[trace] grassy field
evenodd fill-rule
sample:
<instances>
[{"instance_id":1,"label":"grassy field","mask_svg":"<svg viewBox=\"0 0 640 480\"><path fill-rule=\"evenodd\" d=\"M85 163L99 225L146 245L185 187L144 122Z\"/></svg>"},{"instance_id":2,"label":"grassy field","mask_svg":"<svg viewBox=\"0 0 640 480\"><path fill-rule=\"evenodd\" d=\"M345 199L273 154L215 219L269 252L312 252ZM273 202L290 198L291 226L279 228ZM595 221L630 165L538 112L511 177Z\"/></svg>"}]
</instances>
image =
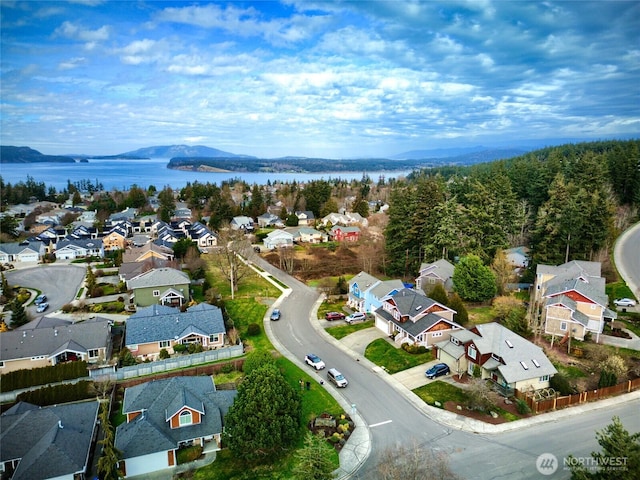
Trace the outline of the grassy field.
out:
<instances>
[{"instance_id":1,"label":"grassy field","mask_svg":"<svg viewBox=\"0 0 640 480\"><path fill-rule=\"evenodd\" d=\"M493 321L495 317L493 313L493 307L486 305L480 306L468 306L467 310L469 318L469 323L473 325L488 323Z\"/></svg>"},{"instance_id":2,"label":"grassy field","mask_svg":"<svg viewBox=\"0 0 640 480\"><path fill-rule=\"evenodd\" d=\"M400 348L396 348L385 339L377 339L370 343L365 350L365 357L377 365L383 367L391 374L431 361L434 357L430 351L422 354L411 354Z\"/></svg>"},{"instance_id":3,"label":"grassy field","mask_svg":"<svg viewBox=\"0 0 640 480\"><path fill-rule=\"evenodd\" d=\"M374 326L373 320L349 325L343 322L335 322L339 324L337 325L326 328L326 332L338 340L343 338L350 334L363 329L370 328Z\"/></svg>"},{"instance_id":4,"label":"grassy field","mask_svg":"<svg viewBox=\"0 0 640 480\"><path fill-rule=\"evenodd\" d=\"M433 406L437 400L442 404L448 401L452 401L462 405L466 404L468 401L468 396L463 390L448 383L437 380L428 384L413 390L413 392L417 395L426 403Z\"/></svg>"}]
</instances>

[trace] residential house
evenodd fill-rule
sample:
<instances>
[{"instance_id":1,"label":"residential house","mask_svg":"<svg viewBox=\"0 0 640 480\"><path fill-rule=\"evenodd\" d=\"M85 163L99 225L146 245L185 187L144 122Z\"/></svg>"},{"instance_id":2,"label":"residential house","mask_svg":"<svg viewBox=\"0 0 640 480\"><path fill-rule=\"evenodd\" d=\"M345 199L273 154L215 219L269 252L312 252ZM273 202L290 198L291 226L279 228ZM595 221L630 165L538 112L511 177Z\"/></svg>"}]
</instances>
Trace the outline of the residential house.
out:
<instances>
[{"instance_id":1,"label":"residential house","mask_svg":"<svg viewBox=\"0 0 640 480\"><path fill-rule=\"evenodd\" d=\"M331 213L327 215L320 220L320 225L324 226L329 225L355 226L368 227L368 220L360 215L359 213L353 212L345 212L343 213Z\"/></svg>"},{"instance_id":2,"label":"residential house","mask_svg":"<svg viewBox=\"0 0 640 480\"><path fill-rule=\"evenodd\" d=\"M437 343L437 359L450 366L451 371L461 376L465 373L473 376L475 368L479 370L481 378L488 378L501 388L502 394L511 395L515 389L522 391L532 391L548 388L550 378L558 372L544 353L541 348L498 323L479 324L470 330L460 330L451 333L449 340Z\"/></svg>"},{"instance_id":3,"label":"residential house","mask_svg":"<svg viewBox=\"0 0 640 480\"><path fill-rule=\"evenodd\" d=\"M71 237L68 237L57 244L55 254L57 259L62 260L72 260L80 258L93 257L104 258L104 250L102 240L98 239L75 239Z\"/></svg>"},{"instance_id":4,"label":"residential house","mask_svg":"<svg viewBox=\"0 0 640 480\"><path fill-rule=\"evenodd\" d=\"M132 222L135 218L138 212L133 208L129 207L125 209L125 210L111 214L108 218L108 221L113 224L124 222Z\"/></svg>"},{"instance_id":5,"label":"residential house","mask_svg":"<svg viewBox=\"0 0 640 480\"><path fill-rule=\"evenodd\" d=\"M376 327L387 335L392 336L397 344L408 343L420 345L430 348L436 343L448 339L452 332L463 328L452 320L456 312L428 297L421 292L412 289L404 288L396 293L382 299L382 306L374 311Z\"/></svg>"},{"instance_id":6,"label":"residential house","mask_svg":"<svg viewBox=\"0 0 640 480\"><path fill-rule=\"evenodd\" d=\"M528 267L529 263L529 248L522 246L511 248L504 251L508 262L512 265L514 269L520 271Z\"/></svg>"},{"instance_id":7,"label":"residential house","mask_svg":"<svg viewBox=\"0 0 640 480\"><path fill-rule=\"evenodd\" d=\"M90 464L98 431L97 422L100 405L98 401L89 401L47 406L40 406L23 402L19 402L0 415L0 469L3 473L2 477L14 480L76 480L89 478L91 471Z\"/></svg>"},{"instance_id":8,"label":"residential house","mask_svg":"<svg viewBox=\"0 0 640 480\"><path fill-rule=\"evenodd\" d=\"M286 231L282 230L274 230L265 237L263 241L265 248L272 250L281 247L289 247L293 246L294 242L294 236L290 233Z\"/></svg>"},{"instance_id":9,"label":"residential house","mask_svg":"<svg viewBox=\"0 0 640 480\"><path fill-rule=\"evenodd\" d=\"M92 225L96 222L96 218L97 210L84 210L78 218L77 221L85 224Z\"/></svg>"},{"instance_id":10,"label":"residential house","mask_svg":"<svg viewBox=\"0 0 640 480\"><path fill-rule=\"evenodd\" d=\"M0 333L0 374L6 373L17 370L49 366L64 362L82 360L91 363L102 363L110 358L112 345L111 340L111 320L97 317L96 318L76 323L62 319L53 318L41 321L34 325L28 324L21 328Z\"/></svg>"},{"instance_id":11,"label":"residential house","mask_svg":"<svg viewBox=\"0 0 640 480\"><path fill-rule=\"evenodd\" d=\"M155 304L174 306L181 306L190 301L190 280L188 275L176 269L167 267L148 270L134 277L127 281L128 288L133 291L131 297L137 306L147 306Z\"/></svg>"},{"instance_id":12,"label":"residential house","mask_svg":"<svg viewBox=\"0 0 640 480\"><path fill-rule=\"evenodd\" d=\"M285 225L281 218L277 215L267 212L266 212L261 215L257 217L257 221L259 228L281 228L285 226Z\"/></svg>"},{"instance_id":13,"label":"residential house","mask_svg":"<svg viewBox=\"0 0 640 480\"><path fill-rule=\"evenodd\" d=\"M397 279L386 281L382 281L371 275L365 272L361 272L349 280L347 305L351 308L358 311L366 313L372 313L378 308L382 306L382 298L390 296L405 288L403 282Z\"/></svg>"},{"instance_id":14,"label":"residential house","mask_svg":"<svg viewBox=\"0 0 640 480\"><path fill-rule=\"evenodd\" d=\"M187 234L197 245L201 249L217 246L218 242L218 235L212 232L210 229L200 222L194 222L190 227Z\"/></svg>"},{"instance_id":15,"label":"residential house","mask_svg":"<svg viewBox=\"0 0 640 480\"><path fill-rule=\"evenodd\" d=\"M442 285L446 292L453 292L453 283L452 279L455 266L445 259L441 259L431 263L422 263L418 276L416 279L416 288L423 291L428 295L437 284Z\"/></svg>"},{"instance_id":16,"label":"residential house","mask_svg":"<svg viewBox=\"0 0 640 480\"><path fill-rule=\"evenodd\" d=\"M202 445L204 453L220 450L225 415L237 394L236 390L217 391L210 376L179 376L144 383L125 389L122 410L127 420L116 428L115 447L123 453L119 466L125 477L144 476L156 471L175 467L177 463L177 452L180 447L195 445Z\"/></svg>"},{"instance_id":17,"label":"residential house","mask_svg":"<svg viewBox=\"0 0 640 480\"><path fill-rule=\"evenodd\" d=\"M36 263L41 260L45 253L45 245L39 241L25 241L18 243L0 243L0 263L6 263L10 262L21 263Z\"/></svg>"},{"instance_id":18,"label":"residential house","mask_svg":"<svg viewBox=\"0 0 640 480\"><path fill-rule=\"evenodd\" d=\"M98 229L92 226L88 226L80 224L74 226L74 228L70 234L65 237L69 237L87 239L97 239L99 235Z\"/></svg>"},{"instance_id":19,"label":"residential house","mask_svg":"<svg viewBox=\"0 0 640 480\"><path fill-rule=\"evenodd\" d=\"M336 225L331 228L329 234L330 238L334 241L350 241L354 242L359 240L361 232L360 228L356 226L346 226Z\"/></svg>"},{"instance_id":20,"label":"residential house","mask_svg":"<svg viewBox=\"0 0 640 480\"><path fill-rule=\"evenodd\" d=\"M104 251L108 252L118 250L124 250L127 245L128 229L123 225L115 225L108 231L102 239Z\"/></svg>"},{"instance_id":21,"label":"residential house","mask_svg":"<svg viewBox=\"0 0 640 480\"><path fill-rule=\"evenodd\" d=\"M588 333L594 334L597 342L606 322L617 319L617 314L608 308L609 299L605 291L606 279L600 276L600 270L601 266L599 262L572 261L559 266L538 265L536 272L536 281L533 292L533 313L540 312L545 333L565 339L570 337L583 340Z\"/></svg>"},{"instance_id":22,"label":"residential house","mask_svg":"<svg viewBox=\"0 0 640 480\"><path fill-rule=\"evenodd\" d=\"M125 344L134 356L139 357L144 360L157 360L161 349L165 349L169 354L173 354L175 345L199 344L205 349L216 349L224 346L226 331L222 314L220 308L204 303L189 307L184 313L176 308L160 305L154 305L139 309L127 319L127 325L125 337Z\"/></svg>"},{"instance_id":23,"label":"residential house","mask_svg":"<svg viewBox=\"0 0 640 480\"><path fill-rule=\"evenodd\" d=\"M315 217L313 212L309 210L304 211L296 211L295 214L298 218L298 226L313 226L315 223Z\"/></svg>"},{"instance_id":24,"label":"residential house","mask_svg":"<svg viewBox=\"0 0 640 480\"><path fill-rule=\"evenodd\" d=\"M327 234L310 227L303 226L301 227L296 227L292 229L286 229L294 235L294 241L300 243L308 243L317 244L327 242L328 238Z\"/></svg>"},{"instance_id":25,"label":"residential house","mask_svg":"<svg viewBox=\"0 0 640 480\"><path fill-rule=\"evenodd\" d=\"M245 232L245 233L249 232L253 232L254 228L254 222L252 218L245 216L236 216L231 220L230 225L231 230L241 230Z\"/></svg>"},{"instance_id":26,"label":"residential house","mask_svg":"<svg viewBox=\"0 0 640 480\"><path fill-rule=\"evenodd\" d=\"M173 214L173 218L176 219L185 219L190 220L192 215L192 214L191 210L187 207L179 207L177 208L176 208Z\"/></svg>"}]
</instances>

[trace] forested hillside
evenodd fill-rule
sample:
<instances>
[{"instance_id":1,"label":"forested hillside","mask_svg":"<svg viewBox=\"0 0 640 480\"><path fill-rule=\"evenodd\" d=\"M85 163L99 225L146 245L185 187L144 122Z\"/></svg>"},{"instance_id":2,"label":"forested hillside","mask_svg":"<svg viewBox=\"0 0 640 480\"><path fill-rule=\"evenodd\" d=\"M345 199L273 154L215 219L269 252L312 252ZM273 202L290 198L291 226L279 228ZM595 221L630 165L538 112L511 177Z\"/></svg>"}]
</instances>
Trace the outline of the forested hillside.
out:
<instances>
[{"instance_id":1,"label":"forested hillside","mask_svg":"<svg viewBox=\"0 0 640 480\"><path fill-rule=\"evenodd\" d=\"M640 204L640 140L572 144L539 150L515 158L462 168L447 167L425 170L411 176L406 182L396 183L390 195L389 222L385 231L388 274L416 274L421 261L432 261L444 257L450 259L472 253L479 255L488 265L498 250L521 245L530 247L533 263L561 264L567 259L594 260L637 215Z\"/></svg>"}]
</instances>

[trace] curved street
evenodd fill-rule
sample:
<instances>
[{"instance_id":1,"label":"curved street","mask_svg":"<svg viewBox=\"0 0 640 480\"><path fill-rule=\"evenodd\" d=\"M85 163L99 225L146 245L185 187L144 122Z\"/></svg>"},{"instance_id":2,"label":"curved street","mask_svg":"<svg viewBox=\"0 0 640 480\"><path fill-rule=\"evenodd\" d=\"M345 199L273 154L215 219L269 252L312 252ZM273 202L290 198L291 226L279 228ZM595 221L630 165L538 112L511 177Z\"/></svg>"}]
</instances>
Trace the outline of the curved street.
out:
<instances>
[{"instance_id":1,"label":"curved street","mask_svg":"<svg viewBox=\"0 0 640 480\"><path fill-rule=\"evenodd\" d=\"M610 423L613 416L618 415L629 432L640 432L640 391L599 402L587 404L499 426L482 428L477 422L427 405L402 384L325 332L316 315L321 296L313 289L257 257L254 262L291 289L278 306L282 312L282 320L267 324L274 342L281 352L318 377L318 383L325 378L324 371L315 372L301 361L306 353L314 352L324 360L328 368L335 367L345 375L350 382L348 388L337 390L326 382L320 387L329 389L346 411L358 414L370 436L365 436L367 445L357 445L355 470L342 472L340 478L367 479L375 469L380 452L389 447L414 444L447 454L453 470L464 478L483 479L537 479L542 476L536 467L536 461L541 454L553 453L559 461L559 468L550 478L570 478L570 471L563 466L564 458L571 454L585 457L599 448L595 434ZM617 264L631 265L627 257L640 258L640 241L630 240L621 251Z\"/></svg>"}]
</instances>

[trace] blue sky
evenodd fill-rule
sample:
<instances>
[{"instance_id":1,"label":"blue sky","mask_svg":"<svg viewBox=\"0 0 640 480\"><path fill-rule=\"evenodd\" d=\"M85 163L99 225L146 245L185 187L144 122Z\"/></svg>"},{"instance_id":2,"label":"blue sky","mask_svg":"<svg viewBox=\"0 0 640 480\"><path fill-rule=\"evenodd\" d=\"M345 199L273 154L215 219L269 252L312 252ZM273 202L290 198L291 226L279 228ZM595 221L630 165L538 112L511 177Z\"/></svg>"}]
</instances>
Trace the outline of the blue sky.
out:
<instances>
[{"instance_id":1,"label":"blue sky","mask_svg":"<svg viewBox=\"0 0 640 480\"><path fill-rule=\"evenodd\" d=\"M1 1L1 144L26 145L48 154L78 153L114 154L152 145L200 144L232 152L268 157L291 155L338 157L387 156L410 150L481 145L513 145L556 138L591 139L639 137L640 122L640 2L447 1L257 2L178 2L77 0L68 2Z\"/></svg>"}]
</instances>

